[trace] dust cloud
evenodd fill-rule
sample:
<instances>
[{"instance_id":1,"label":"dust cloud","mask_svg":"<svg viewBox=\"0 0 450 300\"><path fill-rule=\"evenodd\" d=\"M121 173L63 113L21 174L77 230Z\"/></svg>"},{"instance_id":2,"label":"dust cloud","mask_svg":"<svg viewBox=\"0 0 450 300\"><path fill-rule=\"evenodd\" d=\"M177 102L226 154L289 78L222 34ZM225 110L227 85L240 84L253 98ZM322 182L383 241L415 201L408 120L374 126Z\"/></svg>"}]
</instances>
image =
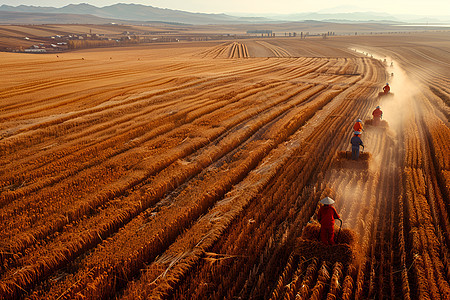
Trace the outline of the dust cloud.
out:
<instances>
[{"instance_id":1,"label":"dust cloud","mask_svg":"<svg viewBox=\"0 0 450 300\"><path fill-rule=\"evenodd\" d=\"M413 99L419 92L418 85L413 82L408 76L405 71L392 60L387 60L393 62L393 67L388 67L389 74L394 74L390 76L389 83L391 88L391 92L395 95L391 97L382 97L379 104L383 112L383 119L389 123L389 129L397 134L402 133L402 126L405 116L405 109L412 104Z\"/></svg>"},{"instance_id":2,"label":"dust cloud","mask_svg":"<svg viewBox=\"0 0 450 300\"><path fill-rule=\"evenodd\" d=\"M395 136L402 133L403 130L402 125L407 117L407 113L416 96L420 93L419 85L410 74L407 74L393 58L364 50L358 49L351 49L354 51L363 54L368 57L379 60L385 64L388 75L387 83L390 84L392 96L378 97L378 101L373 109L377 106L379 106L383 112L383 120L387 121L389 126L388 134ZM372 110L369 114L371 118ZM380 92L383 90L380 86Z\"/></svg>"},{"instance_id":3,"label":"dust cloud","mask_svg":"<svg viewBox=\"0 0 450 300\"><path fill-rule=\"evenodd\" d=\"M370 193L374 191L373 185L378 185L384 176L391 176L392 174L385 173L397 169L399 161L394 160L390 160L390 164L395 164L393 168L386 169L382 172L383 161L387 144L396 144L396 150L391 151L399 151L398 144L399 142L397 137L401 137L406 118L410 117L411 107L416 96L420 93L419 86L415 82L410 75L406 73L396 61L389 57L385 56L381 57L371 53L354 49L356 51L362 53L367 56L379 60L386 65L386 70L389 76L387 81L391 88L392 96L385 96L377 98L376 107L378 104L383 112L383 119L387 122L389 127L383 131L381 128L366 128L363 138L367 149L371 154L371 158L369 162L369 169L364 170L356 167L345 170L331 170L326 177L328 181L340 185L340 187L334 186L330 187L336 191L336 207L341 216L344 221L343 227L352 229L362 238L366 230L366 225L363 220L369 212L369 206L376 210L373 206L373 195ZM368 113L372 118L371 112L375 107Z\"/></svg>"}]
</instances>

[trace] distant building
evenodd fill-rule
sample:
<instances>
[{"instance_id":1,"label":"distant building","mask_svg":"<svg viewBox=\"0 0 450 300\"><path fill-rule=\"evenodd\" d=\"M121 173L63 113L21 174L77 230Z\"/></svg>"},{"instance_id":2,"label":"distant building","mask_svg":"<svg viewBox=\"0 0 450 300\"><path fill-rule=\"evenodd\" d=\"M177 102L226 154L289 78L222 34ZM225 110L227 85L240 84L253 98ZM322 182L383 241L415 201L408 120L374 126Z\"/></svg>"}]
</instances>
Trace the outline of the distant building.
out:
<instances>
[{"instance_id":1,"label":"distant building","mask_svg":"<svg viewBox=\"0 0 450 300\"><path fill-rule=\"evenodd\" d=\"M248 33L246 34L259 34L263 35L272 36L272 30L250 30L246 32Z\"/></svg>"},{"instance_id":2,"label":"distant building","mask_svg":"<svg viewBox=\"0 0 450 300\"><path fill-rule=\"evenodd\" d=\"M43 53L47 52L46 49L37 49L34 48L30 49L25 49L24 51L28 53Z\"/></svg>"}]
</instances>

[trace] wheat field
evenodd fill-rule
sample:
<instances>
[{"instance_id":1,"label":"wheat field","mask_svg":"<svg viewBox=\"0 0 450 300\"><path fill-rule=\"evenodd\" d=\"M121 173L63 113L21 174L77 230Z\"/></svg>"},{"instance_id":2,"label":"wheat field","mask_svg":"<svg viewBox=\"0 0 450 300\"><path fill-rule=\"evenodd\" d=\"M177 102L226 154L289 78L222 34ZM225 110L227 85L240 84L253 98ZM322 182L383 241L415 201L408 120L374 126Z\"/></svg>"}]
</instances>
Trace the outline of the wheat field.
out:
<instances>
[{"instance_id":1,"label":"wheat field","mask_svg":"<svg viewBox=\"0 0 450 300\"><path fill-rule=\"evenodd\" d=\"M1 76L0 85L0 256L1 260L0 293L3 299L435 299L450 298L450 229L449 208L450 160L449 100L450 92L450 45L449 32L301 40L282 38L164 44L108 49L93 49L46 55L0 53ZM296 240L317 209L320 198L332 194L344 226L356 232L359 259L343 264L296 251ZM387 127L366 126L362 138L370 158L366 166L352 161L337 163L337 152L348 150L355 119L371 120L372 110L380 104ZM378 98L378 92L389 81L394 97Z\"/></svg>"}]
</instances>

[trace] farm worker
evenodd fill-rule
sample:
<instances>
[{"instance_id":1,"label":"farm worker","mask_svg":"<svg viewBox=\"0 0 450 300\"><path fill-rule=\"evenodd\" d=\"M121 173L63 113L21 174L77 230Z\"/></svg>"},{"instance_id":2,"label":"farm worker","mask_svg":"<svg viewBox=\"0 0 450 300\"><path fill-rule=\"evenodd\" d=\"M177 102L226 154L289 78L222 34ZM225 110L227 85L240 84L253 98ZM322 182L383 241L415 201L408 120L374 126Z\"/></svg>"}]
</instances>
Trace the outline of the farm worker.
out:
<instances>
[{"instance_id":1,"label":"farm worker","mask_svg":"<svg viewBox=\"0 0 450 300\"><path fill-rule=\"evenodd\" d=\"M362 120L361 119L357 119L355 125L354 123L353 130L356 131L360 132L364 131L363 128L362 124Z\"/></svg>"},{"instance_id":2,"label":"farm worker","mask_svg":"<svg viewBox=\"0 0 450 300\"><path fill-rule=\"evenodd\" d=\"M374 125L379 125L381 118L382 120L382 115L383 113L380 108L380 106L377 106L375 110L372 112L374 123Z\"/></svg>"},{"instance_id":3,"label":"farm worker","mask_svg":"<svg viewBox=\"0 0 450 300\"><path fill-rule=\"evenodd\" d=\"M350 143L351 143L352 147L352 158L353 160L357 160L359 158L360 146L364 147L363 143L360 137L361 133L362 132L355 131Z\"/></svg>"},{"instance_id":4,"label":"farm worker","mask_svg":"<svg viewBox=\"0 0 450 300\"><path fill-rule=\"evenodd\" d=\"M318 220L321 225L320 234L320 238L322 242L326 245L331 245L335 244L334 237L334 226L335 220L340 218L336 210L332 205L336 202L328 196L319 202L324 205L319 209L318 214Z\"/></svg>"},{"instance_id":5,"label":"farm worker","mask_svg":"<svg viewBox=\"0 0 450 300\"><path fill-rule=\"evenodd\" d=\"M387 84L383 87L383 91L386 95L387 94L390 92L390 88L389 83L385 83Z\"/></svg>"}]
</instances>

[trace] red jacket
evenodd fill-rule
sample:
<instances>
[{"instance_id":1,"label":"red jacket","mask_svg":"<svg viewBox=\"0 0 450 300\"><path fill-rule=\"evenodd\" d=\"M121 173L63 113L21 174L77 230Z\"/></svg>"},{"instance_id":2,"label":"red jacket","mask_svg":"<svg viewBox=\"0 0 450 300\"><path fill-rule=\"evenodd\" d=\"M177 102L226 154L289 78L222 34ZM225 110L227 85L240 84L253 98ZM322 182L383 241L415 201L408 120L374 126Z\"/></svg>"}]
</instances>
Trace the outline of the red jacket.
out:
<instances>
[{"instance_id":1,"label":"red jacket","mask_svg":"<svg viewBox=\"0 0 450 300\"><path fill-rule=\"evenodd\" d=\"M340 217L337 213L336 209L333 206L329 205L324 205L319 209L318 214L318 219L320 223L323 227L333 227L335 222L334 219L339 219Z\"/></svg>"},{"instance_id":2,"label":"red jacket","mask_svg":"<svg viewBox=\"0 0 450 300\"><path fill-rule=\"evenodd\" d=\"M374 117L381 118L382 114L383 114L381 110L378 108L374 110L372 114L373 116Z\"/></svg>"},{"instance_id":3,"label":"red jacket","mask_svg":"<svg viewBox=\"0 0 450 300\"><path fill-rule=\"evenodd\" d=\"M387 85L383 87L384 94L385 93L389 93L390 89L390 86Z\"/></svg>"},{"instance_id":4,"label":"red jacket","mask_svg":"<svg viewBox=\"0 0 450 300\"><path fill-rule=\"evenodd\" d=\"M354 132L355 131L361 132L363 130L363 126L362 126L361 122L356 122L353 128Z\"/></svg>"}]
</instances>

